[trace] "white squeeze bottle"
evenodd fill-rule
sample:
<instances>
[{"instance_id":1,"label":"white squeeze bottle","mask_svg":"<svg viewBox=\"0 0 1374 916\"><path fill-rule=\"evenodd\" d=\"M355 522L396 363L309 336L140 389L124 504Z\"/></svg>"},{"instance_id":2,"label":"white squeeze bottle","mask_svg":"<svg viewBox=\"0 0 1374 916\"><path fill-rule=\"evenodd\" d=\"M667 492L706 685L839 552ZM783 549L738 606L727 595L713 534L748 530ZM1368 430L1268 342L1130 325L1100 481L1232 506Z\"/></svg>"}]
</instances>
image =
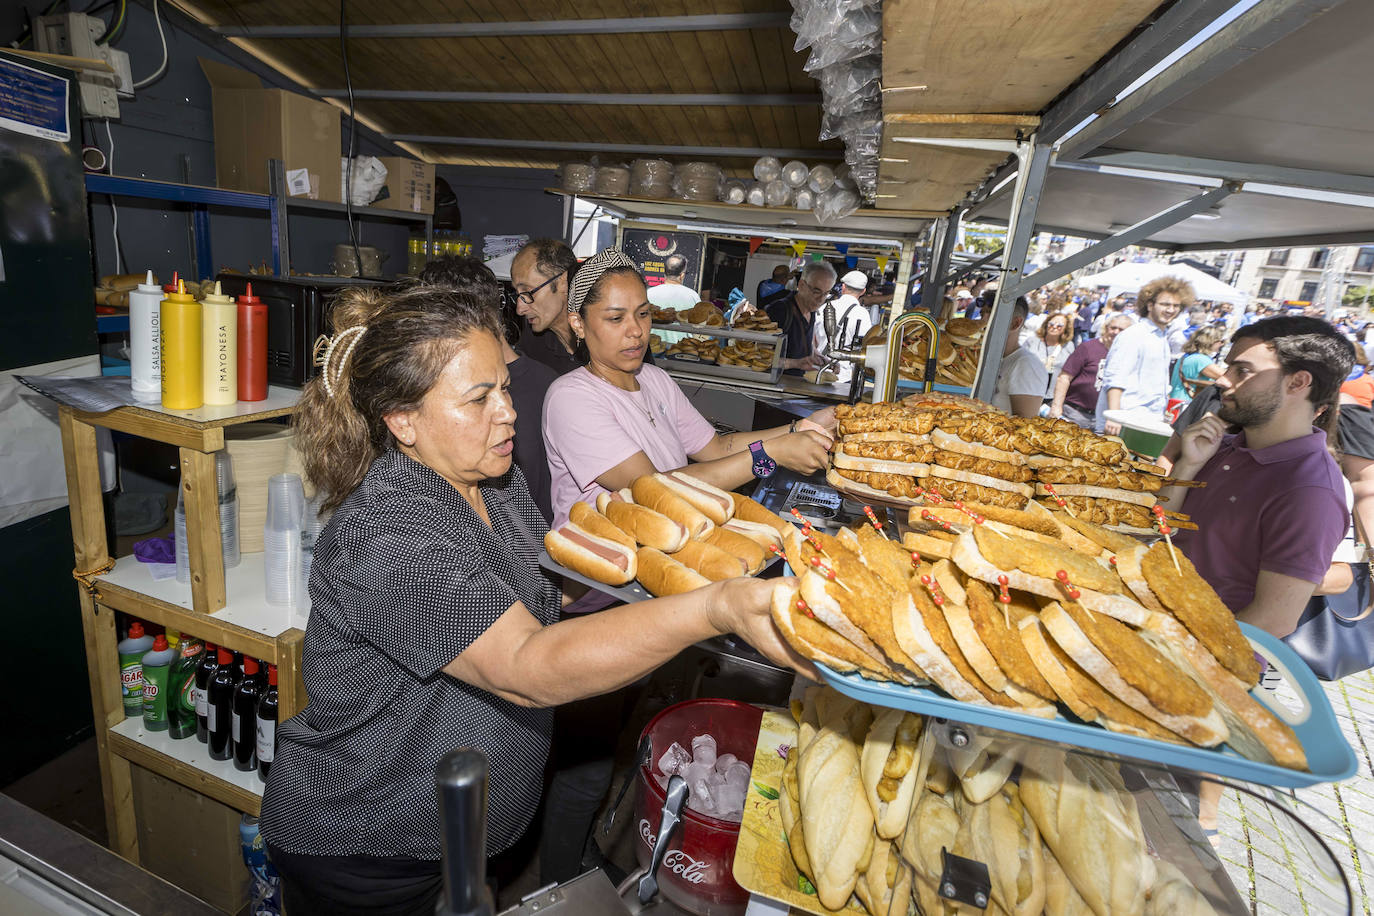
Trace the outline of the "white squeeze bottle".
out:
<instances>
[{"instance_id":1,"label":"white squeeze bottle","mask_svg":"<svg viewBox=\"0 0 1374 916\"><path fill-rule=\"evenodd\" d=\"M128 293L130 315L131 365L130 369L132 390L135 400L141 403L158 403L161 399L160 305L164 294L152 272L148 269L146 281Z\"/></svg>"}]
</instances>

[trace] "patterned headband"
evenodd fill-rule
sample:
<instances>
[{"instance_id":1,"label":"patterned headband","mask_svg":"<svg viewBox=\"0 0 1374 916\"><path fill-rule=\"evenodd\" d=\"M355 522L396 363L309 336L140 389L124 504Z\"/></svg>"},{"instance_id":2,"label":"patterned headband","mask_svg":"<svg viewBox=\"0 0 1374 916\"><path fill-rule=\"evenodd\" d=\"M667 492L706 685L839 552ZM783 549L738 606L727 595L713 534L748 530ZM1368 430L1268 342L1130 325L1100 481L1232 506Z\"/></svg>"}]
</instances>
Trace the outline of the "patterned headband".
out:
<instances>
[{"instance_id":1,"label":"patterned headband","mask_svg":"<svg viewBox=\"0 0 1374 916\"><path fill-rule=\"evenodd\" d=\"M570 313L579 312L591 288L607 270L623 267L629 267L638 271L638 266L633 260L618 249L609 248L601 251L589 258L579 266L569 286L567 311Z\"/></svg>"}]
</instances>

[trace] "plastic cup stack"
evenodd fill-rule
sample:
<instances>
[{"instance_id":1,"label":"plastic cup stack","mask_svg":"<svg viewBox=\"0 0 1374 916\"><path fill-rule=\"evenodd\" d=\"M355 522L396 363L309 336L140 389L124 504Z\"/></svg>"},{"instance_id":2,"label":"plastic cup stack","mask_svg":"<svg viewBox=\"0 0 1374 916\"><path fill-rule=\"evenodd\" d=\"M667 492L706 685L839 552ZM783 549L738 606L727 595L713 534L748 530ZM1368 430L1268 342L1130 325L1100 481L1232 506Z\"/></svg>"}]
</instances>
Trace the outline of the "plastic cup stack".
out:
<instances>
[{"instance_id":1,"label":"plastic cup stack","mask_svg":"<svg viewBox=\"0 0 1374 916\"><path fill-rule=\"evenodd\" d=\"M176 581L180 583L190 583L189 556L189 547L187 539L187 529L183 488L178 484L178 496L174 516L174 529L176 572Z\"/></svg>"},{"instance_id":2,"label":"plastic cup stack","mask_svg":"<svg viewBox=\"0 0 1374 916\"><path fill-rule=\"evenodd\" d=\"M240 563L241 555L239 536L239 502L231 456L226 449L215 453L216 461L217 493L222 547L223 565L226 570L236 567Z\"/></svg>"},{"instance_id":3,"label":"plastic cup stack","mask_svg":"<svg viewBox=\"0 0 1374 916\"><path fill-rule=\"evenodd\" d=\"M270 606L293 607L302 602L302 563L301 536L304 519L305 499L301 478L295 474L282 474L271 477L268 483L268 498L264 536L264 554L266 601Z\"/></svg>"}]
</instances>

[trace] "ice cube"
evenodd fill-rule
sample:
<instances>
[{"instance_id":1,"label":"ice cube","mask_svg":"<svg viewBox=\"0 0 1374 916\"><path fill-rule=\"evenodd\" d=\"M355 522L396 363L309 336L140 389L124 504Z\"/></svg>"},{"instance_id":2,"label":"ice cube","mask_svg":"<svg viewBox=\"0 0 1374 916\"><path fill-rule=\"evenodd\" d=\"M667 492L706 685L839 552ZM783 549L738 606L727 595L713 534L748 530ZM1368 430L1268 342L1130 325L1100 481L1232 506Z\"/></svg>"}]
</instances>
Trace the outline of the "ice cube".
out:
<instances>
[{"instance_id":1,"label":"ice cube","mask_svg":"<svg viewBox=\"0 0 1374 916\"><path fill-rule=\"evenodd\" d=\"M690 789L694 791L698 782L706 782L712 771L709 767L701 763L693 761L683 767L678 774L686 780Z\"/></svg>"},{"instance_id":2,"label":"ice cube","mask_svg":"<svg viewBox=\"0 0 1374 916\"><path fill-rule=\"evenodd\" d=\"M689 791L688 807L705 814L714 815L716 810L712 790L706 778L699 778L694 781L689 781Z\"/></svg>"},{"instance_id":3,"label":"ice cube","mask_svg":"<svg viewBox=\"0 0 1374 916\"><path fill-rule=\"evenodd\" d=\"M716 741L713 736L707 734L694 737L691 742L693 761L703 763L710 768L715 766L717 759L717 750Z\"/></svg>"},{"instance_id":4,"label":"ice cube","mask_svg":"<svg viewBox=\"0 0 1374 916\"><path fill-rule=\"evenodd\" d=\"M715 768L718 772L725 773L731 765L738 761L735 755L727 753L719 756L716 761Z\"/></svg>"},{"instance_id":5,"label":"ice cube","mask_svg":"<svg viewBox=\"0 0 1374 916\"><path fill-rule=\"evenodd\" d=\"M746 788L727 783L727 784L717 791L714 797L718 817L730 820L742 820L742 812L746 795Z\"/></svg>"},{"instance_id":6,"label":"ice cube","mask_svg":"<svg viewBox=\"0 0 1374 916\"><path fill-rule=\"evenodd\" d=\"M737 761L728 768L725 772L725 780L727 784L737 785L747 787L751 774L751 767L741 761Z\"/></svg>"},{"instance_id":7,"label":"ice cube","mask_svg":"<svg viewBox=\"0 0 1374 916\"><path fill-rule=\"evenodd\" d=\"M664 754L658 762L659 771L667 776L678 774L682 768L692 761L692 755L676 741Z\"/></svg>"},{"instance_id":8,"label":"ice cube","mask_svg":"<svg viewBox=\"0 0 1374 916\"><path fill-rule=\"evenodd\" d=\"M726 785L727 781L725 775L715 770L711 770L707 777L707 781L708 785L713 791Z\"/></svg>"}]
</instances>

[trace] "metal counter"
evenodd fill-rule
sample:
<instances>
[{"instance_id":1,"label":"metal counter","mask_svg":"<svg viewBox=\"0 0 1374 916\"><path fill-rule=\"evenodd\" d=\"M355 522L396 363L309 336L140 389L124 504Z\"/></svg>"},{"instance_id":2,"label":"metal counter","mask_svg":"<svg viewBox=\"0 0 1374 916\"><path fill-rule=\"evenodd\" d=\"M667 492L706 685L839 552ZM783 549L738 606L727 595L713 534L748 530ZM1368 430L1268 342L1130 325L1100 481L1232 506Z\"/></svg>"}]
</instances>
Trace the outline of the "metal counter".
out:
<instances>
[{"instance_id":1,"label":"metal counter","mask_svg":"<svg viewBox=\"0 0 1374 916\"><path fill-rule=\"evenodd\" d=\"M56 914L110 914L114 916L223 916L222 912L5 795L0 795L0 912L22 916Z\"/></svg>"}]
</instances>

